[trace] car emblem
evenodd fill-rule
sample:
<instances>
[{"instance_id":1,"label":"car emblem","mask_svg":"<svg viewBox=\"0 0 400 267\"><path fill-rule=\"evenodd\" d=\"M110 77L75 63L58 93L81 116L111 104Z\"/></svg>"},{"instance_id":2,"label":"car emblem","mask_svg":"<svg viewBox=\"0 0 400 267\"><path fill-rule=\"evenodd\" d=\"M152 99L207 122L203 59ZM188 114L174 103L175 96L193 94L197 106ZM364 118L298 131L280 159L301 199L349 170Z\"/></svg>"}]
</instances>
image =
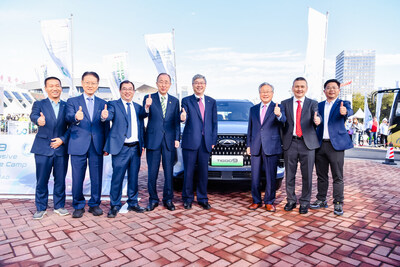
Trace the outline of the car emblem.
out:
<instances>
[{"instance_id":1,"label":"car emblem","mask_svg":"<svg viewBox=\"0 0 400 267\"><path fill-rule=\"evenodd\" d=\"M219 141L219 143L220 145L228 147L236 145L238 143L234 140L230 139L223 139Z\"/></svg>"}]
</instances>

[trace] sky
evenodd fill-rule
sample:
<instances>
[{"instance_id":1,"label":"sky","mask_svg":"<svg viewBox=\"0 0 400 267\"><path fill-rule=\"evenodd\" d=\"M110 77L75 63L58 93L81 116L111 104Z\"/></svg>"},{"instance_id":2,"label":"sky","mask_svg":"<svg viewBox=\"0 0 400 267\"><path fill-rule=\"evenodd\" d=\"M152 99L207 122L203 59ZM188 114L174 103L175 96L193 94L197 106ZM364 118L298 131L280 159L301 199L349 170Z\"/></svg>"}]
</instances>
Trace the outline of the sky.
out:
<instances>
[{"instance_id":1,"label":"sky","mask_svg":"<svg viewBox=\"0 0 400 267\"><path fill-rule=\"evenodd\" d=\"M187 86L192 93L191 78L198 73L205 75L207 79L206 94L215 98L258 99L258 85L265 81L275 86L274 100L279 101L289 97L293 80L299 76L303 76L308 34L308 7L323 13L329 12L325 68L325 79L335 78L335 58L342 50L376 49L376 68L375 87L394 87L400 78L400 15L400 0L353 0L317 0L313 1L293 0L272 1L266 0L254 1L218 0L188 1L179 0L115 1L93 0L83 1L74 0L42 1L0 0L0 75L9 76L25 82L37 81L35 68L43 64L48 64L49 75L62 77L48 55L41 35L40 20L69 18L73 13L73 39L74 77L80 77L84 71L97 71L101 77L107 77L102 56L122 52L128 52L129 79L155 86L157 71L145 47L144 35L175 31L177 81L178 87Z\"/></svg>"}]
</instances>

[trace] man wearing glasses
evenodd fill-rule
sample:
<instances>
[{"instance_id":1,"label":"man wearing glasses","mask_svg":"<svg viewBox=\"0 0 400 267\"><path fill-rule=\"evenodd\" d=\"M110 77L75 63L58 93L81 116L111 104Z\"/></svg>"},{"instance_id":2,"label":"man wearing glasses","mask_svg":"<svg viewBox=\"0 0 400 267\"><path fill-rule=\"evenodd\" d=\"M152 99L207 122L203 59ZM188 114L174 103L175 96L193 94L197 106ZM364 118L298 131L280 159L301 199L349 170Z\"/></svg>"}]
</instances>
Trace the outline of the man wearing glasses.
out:
<instances>
[{"instance_id":1,"label":"man wearing glasses","mask_svg":"<svg viewBox=\"0 0 400 267\"><path fill-rule=\"evenodd\" d=\"M104 120L108 115L106 101L94 95L98 88L99 78L97 72L85 72L82 76L82 86L84 91L82 95L68 99L67 104L66 120L71 124L71 133L68 148L68 152L71 156L72 176L72 184L73 208L75 209L72 215L73 218L79 218L84 215L86 202L83 193L83 183L85 178L87 163L89 168L91 191L91 197L88 202L89 212L96 216L102 215L104 211L99 207L100 203L102 185L103 155L107 155L103 150L105 141L109 131L109 122Z\"/></svg>"},{"instance_id":2,"label":"man wearing glasses","mask_svg":"<svg viewBox=\"0 0 400 267\"><path fill-rule=\"evenodd\" d=\"M158 92L145 97L143 103L148 114L148 122L145 135L145 140L146 154L148 169L148 182L149 202L147 210L152 211L159 205L159 199L157 193L156 186L160 163L162 156L162 162L164 173L163 205L170 211L176 210L172 201L173 197L173 167L175 159L175 154L176 150L179 146L180 126L179 107L179 100L168 93L171 85L171 77L166 73L160 73L157 78L157 82Z\"/></svg>"},{"instance_id":3,"label":"man wearing glasses","mask_svg":"<svg viewBox=\"0 0 400 267\"><path fill-rule=\"evenodd\" d=\"M182 194L185 209L191 209L194 199L193 184L195 168L197 163L197 172L198 176L197 183L197 201L200 206L208 211L211 207L208 201L207 193L208 173L208 163L211 151L217 141L217 108L216 101L210 97L203 94L206 88L206 79L203 75L197 74L192 79L192 83L194 94L190 96L183 98L182 102L181 121L185 123L185 126L182 137L182 149L184 165L184 180Z\"/></svg>"},{"instance_id":4,"label":"man wearing glasses","mask_svg":"<svg viewBox=\"0 0 400 267\"><path fill-rule=\"evenodd\" d=\"M112 125L111 130L106 142L104 150L112 155L112 163L113 171L110 192L110 202L111 208L108 213L108 218L115 218L121 207L121 201L123 181L127 171L128 175L127 184L128 206L128 211L134 211L139 213L144 212L144 208L139 206L138 201L138 175L140 167L140 159L144 144L144 124L143 120L147 115L142 106L132 101L135 91L134 84L127 80L120 83L120 93L121 97L119 100L109 101L109 107L108 114L103 114L107 121L112 121Z\"/></svg>"}]
</instances>

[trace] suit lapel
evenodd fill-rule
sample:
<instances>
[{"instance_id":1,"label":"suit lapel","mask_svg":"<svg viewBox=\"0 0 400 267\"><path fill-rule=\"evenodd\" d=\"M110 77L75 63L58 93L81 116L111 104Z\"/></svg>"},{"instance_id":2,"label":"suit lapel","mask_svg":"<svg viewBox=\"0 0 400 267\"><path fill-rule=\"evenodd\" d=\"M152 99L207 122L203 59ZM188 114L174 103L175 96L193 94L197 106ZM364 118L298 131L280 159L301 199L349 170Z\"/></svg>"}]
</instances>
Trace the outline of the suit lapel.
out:
<instances>
[{"instance_id":1,"label":"suit lapel","mask_svg":"<svg viewBox=\"0 0 400 267\"><path fill-rule=\"evenodd\" d=\"M206 120L206 116L208 115L210 109L211 109L210 105L211 105L209 97L204 95L204 105L205 109L204 116L204 120ZM200 113L200 110L199 111Z\"/></svg>"},{"instance_id":2,"label":"suit lapel","mask_svg":"<svg viewBox=\"0 0 400 267\"><path fill-rule=\"evenodd\" d=\"M46 109L52 120L55 121L56 119L54 110L50 101L48 98L46 98L43 104L43 108Z\"/></svg>"},{"instance_id":3,"label":"suit lapel","mask_svg":"<svg viewBox=\"0 0 400 267\"><path fill-rule=\"evenodd\" d=\"M64 101L60 100L59 104L60 104L59 110L57 118L57 123L61 122L61 121L65 119L62 116L63 113L65 108L66 104Z\"/></svg>"},{"instance_id":4,"label":"suit lapel","mask_svg":"<svg viewBox=\"0 0 400 267\"><path fill-rule=\"evenodd\" d=\"M288 111L286 114L287 118L287 119L291 119L292 123L294 123L295 119L295 113L294 115L293 105L294 97L292 97L287 103L288 105L286 107Z\"/></svg>"},{"instance_id":5,"label":"suit lapel","mask_svg":"<svg viewBox=\"0 0 400 267\"><path fill-rule=\"evenodd\" d=\"M166 104L166 111L164 120L165 119L169 116L169 115L171 112L172 99L171 95L168 94L168 100Z\"/></svg>"},{"instance_id":6,"label":"suit lapel","mask_svg":"<svg viewBox=\"0 0 400 267\"><path fill-rule=\"evenodd\" d=\"M332 107L329 115L329 121L333 115L335 111L339 106L339 102L340 102L338 98L337 98Z\"/></svg>"},{"instance_id":7,"label":"suit lapel","mask_svg":"<svg viewBox=\"0 0 400 267\"><path fill-rule=\"evenodd\" d=\"M117 102L117 106L120 110L124 116L125 119L128 124L128 119L126 110L123 103L121 99L120 98Z\"/></svg>"},{"instance_id":8,"label":"suit lapel","mask_svg":"<svg viewBox=\"0 0 400 267\"><path fill-rule=\"evenodd\" d=\"M85 96L83 93L79 99L78 98L79 106L83 107L82 108L82 110L84 114L88 119L90 122L90 117L86 104L85 100Z\"/></svg>"},{"instance_id":9,"label":"suit lapel","mask_svg":"<svg viewBox=\"0 0 400 267\"><path fill-rule=\"evenodd\" d=\"M195 97L194 93L190 99L200 119L201 121L202 119L202 117L200 112L199 107L196 96Z\"/></svg>"},{"instance_id":10,"label":"suit lapel","mask_svg":"<svg viewBox=\"0 0 400 267\"><path fill-rule=\"evenodd\" d=\"M303 116L305 116L305 112L309 110L308 107L310 104L310 100L306 97L305 96L304 103L302 109L301 116L301 120L306 117Z\"/></svg>"},{"instance_id":11,"label":"suit lapel","mask_svg":"<svg viewBox=\"0 0 400 267\"><path fill-rule=\"evenodd\" d=\"M274 103L271 101L266 112L263 123L265 123L265 122L267 119L271 114L274 108Z\"/></svg>"},{"instance_id":12,"label":"suit lapel","mask_svg":"<svg viewBox=\"0 0 400 267\"><path fill-rule=\"evenodd\" d=\"M154 93L153 95L152 93L153 102L152 106L154 106L151 108L156 109L154 113L160 115L161 119L163 119L162 108L160 98L161 97L157 94L159 93Z\"/></svg>"},{"instance_id":13,"label":"suit lapel","mask_svg":"<svg viewBox=\"0 0 400 267\"><path fill-rule=\"evenodd\" d=\"M260 113L261 103L260 103L255 106L256 108L254 110L254 115L257 122L258 120L258 124L259 122L261 126L261 122Z\"/></svg>"}]
</instances>

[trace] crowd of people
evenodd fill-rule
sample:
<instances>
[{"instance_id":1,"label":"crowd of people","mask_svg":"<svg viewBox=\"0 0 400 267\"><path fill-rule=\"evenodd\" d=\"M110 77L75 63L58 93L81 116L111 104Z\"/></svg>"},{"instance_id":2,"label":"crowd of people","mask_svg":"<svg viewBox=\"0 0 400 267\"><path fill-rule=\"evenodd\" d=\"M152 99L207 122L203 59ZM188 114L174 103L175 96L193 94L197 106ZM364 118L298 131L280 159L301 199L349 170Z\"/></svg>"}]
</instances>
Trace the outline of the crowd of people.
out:
<instances>
[{"instance_id":1,"label":"crowd of people","mask_svg":"<svg viewBox=\"0 0 400 267\"><path fill-rule=\"evenodd\" d=\"M158 207L160 201L156 188L159 167L162 162L165 179L162 196L162 205L171 211L176 209L172 184L172 172L177 148L181 145L184 165L184 178L182 192L183 209L191 209L196 197L197 204L205 210L212 209L207 194L209 156L217 141L217 109L215 100L204 94L207 83L205 76L198 74L192 78L193 95L183 98L180 107L178 99L168 93L172 78L166 73L159 74L156 80L158 92L145 96L142 106L132 101L135 91L134 83L127 80L120 83L120 99L107 102L94 95L98 88L99 76L94 72L85 72L82 76L83 95L70 98L65 102L60 99L62 89L60 79L51 76L45 80L46 99L34 102L30 119L39 127L31 151L35 155L37 184L35 197L36 211L32 218L42 219L48 207L48 182L52 170L54 177L54 213L64 216L70 213L65 207L65 178L70 158L72 170L72 193L73 219L82 217L88 204L88 212L96 216L102 215L101 199L103 156L111 155L113 169L110 192L110 207L106 217L115 218L122 206L121 198L124 177L127 172L127 201L129 211L140 212L151 211ZM319 103L306 97L308 86L305 78L299 77L293 81L292 90L294 96L279 103L273 102L274 86L263 82L258 89L261 102L250 109L247 139L247 152L251 157L252 184L251 188L252 202L249 208L253 210L263 207L269 212L275 212L275 183L279 157L283 151L285 164L287 202L283 209L290 212L299 204L299 214L306 214L311 209L327 208L328 174L329 166L332 171L334 214L343 215L344 184L343 178L344 150L353 147L353 143L345 128L346 119L353 114L350 103L339 99L340 83L334 79L326 81L324 88L326 100ZM141 163L140 158L145 149L148 168L148 207L140 207L138 199L138 175ZM89 166L90 186L90 198L87 202L82 190L87 166ZM297 164L300 163L302 188L301 195L298 200L295 192ZM317 199L311 204L313 166L317 171ZM260 177L265 170L266 182L265 188L261 188ZM180 139L180 123L185 125ZM146 117L148 121L146 129L143 122ZM193 187L196 180L196 195Z\"/></svg>"},{"instance_id":2,"label":"crowd of people","mask_svg":"<svg viewBox=\"0 0 400 267\"><path fill-rule=\"evenodd\" d=\"M386 148L388 144L387 138L389 129L389 124L387 118L383 119L380 125L378 125L377 117L373 117L373 120L368 122L367 126L364 131L364 125L355 117L349 118L345 125L347 131L355 146L364 145L364 142L368 141L368 145L378 147L376 146L381 146Z\"/></svg>"}]
</instances>

